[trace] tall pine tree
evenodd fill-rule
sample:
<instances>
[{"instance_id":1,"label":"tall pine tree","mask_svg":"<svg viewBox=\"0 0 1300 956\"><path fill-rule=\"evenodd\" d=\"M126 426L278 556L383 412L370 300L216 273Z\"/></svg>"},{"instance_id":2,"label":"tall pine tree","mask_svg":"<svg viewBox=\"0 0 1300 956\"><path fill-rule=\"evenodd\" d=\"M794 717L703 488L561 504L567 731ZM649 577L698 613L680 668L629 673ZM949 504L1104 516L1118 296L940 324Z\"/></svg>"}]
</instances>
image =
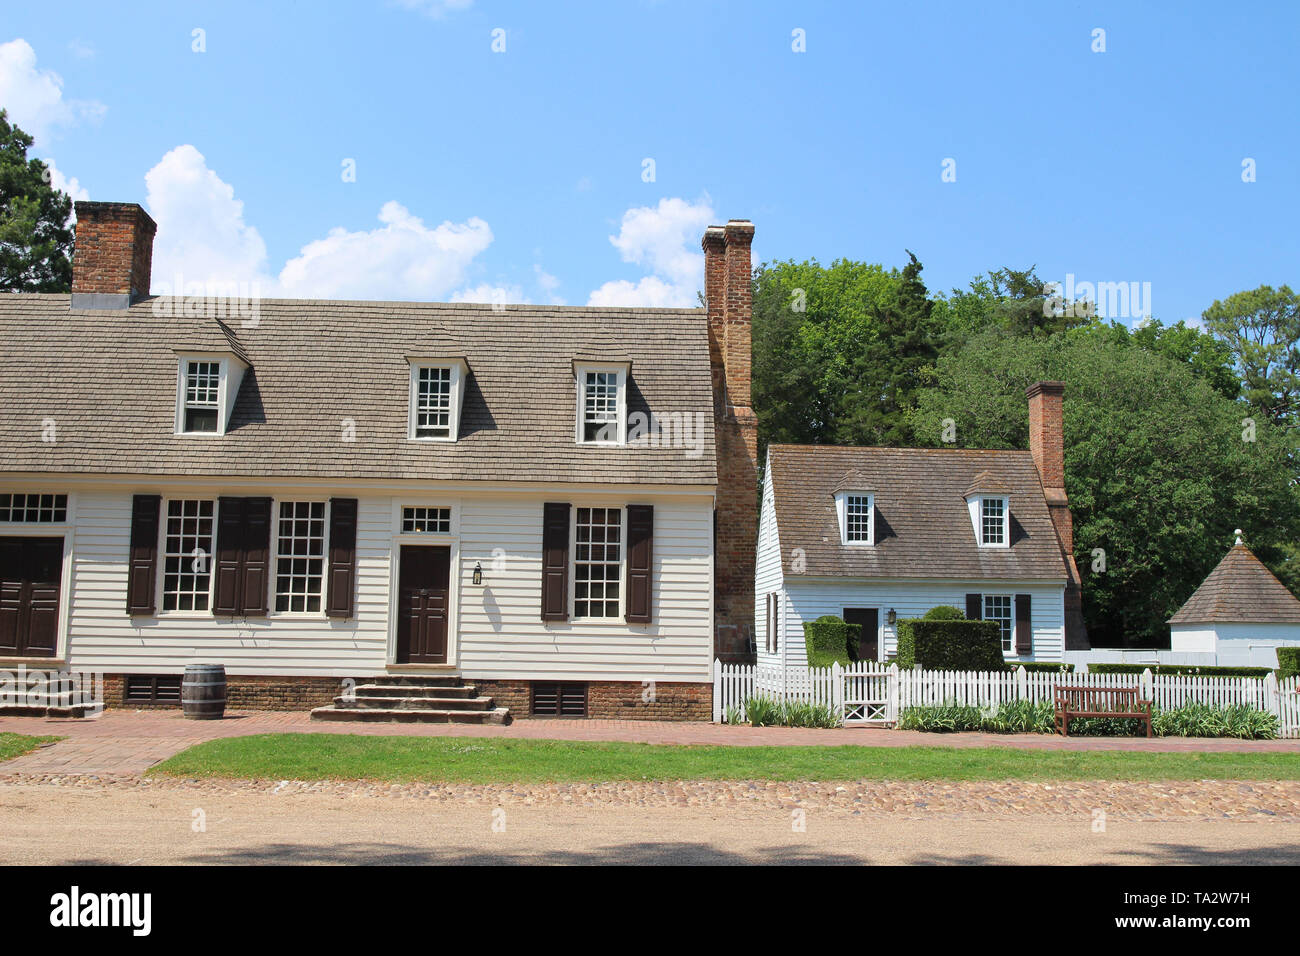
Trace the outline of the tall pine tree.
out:
<instances>
[{"instance_id":1,"label":"tall pine tree","mask_svg":"<svg viewBox=\"0 0 1300 956\"><path fill-rule=\"evenodd\" d=\"M27 152L33 142L32 137L9 122L5 111L0 109L0 292L69 292L71 287L73 231L69 224L72 207L71 198L51 186L49 168L39 159L27 159Z\"/></svg>"}]
</instances>

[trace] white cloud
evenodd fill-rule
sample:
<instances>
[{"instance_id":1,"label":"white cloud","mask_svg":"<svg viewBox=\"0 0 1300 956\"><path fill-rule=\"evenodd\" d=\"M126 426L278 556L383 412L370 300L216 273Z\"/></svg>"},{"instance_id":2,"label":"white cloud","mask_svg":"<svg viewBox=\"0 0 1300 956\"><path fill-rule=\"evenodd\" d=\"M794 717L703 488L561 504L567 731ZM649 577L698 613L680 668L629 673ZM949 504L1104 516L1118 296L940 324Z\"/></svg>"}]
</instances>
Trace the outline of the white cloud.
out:
<instances>
[{"instance_id":1,"label":"white cloud","mask_svg":"<svg viewBox=\"0 0 1300 956\"><path fill-rule=\"evenodd\" d=\"M69 195L74 202L89 200L90 196L88 190L83 187L75 177L69 177L57 168L53 159L43 159L49 170L51 187Z\"/></svg>"},{"instance_id":2,"label":"white cloud","mask_svg":"<svg viewBox=\"0 0 1300 956\"><path fill-rule=\"evenodd\" d=\"M550 305L564 305L566 301L555 293L561 283L557 277L547 272L538 264L534 264L534 271L538 285L545 293Z\"/></svg>"},{"instance_id":3,"label":"white cloud","mask_svg":"<svg viewBox=\"0 0 1300 956\"><path fill-rule=\"evenodd\" d=\"M422 13L433 18L440 18L449 13L467 9L473 4L473 0L396 0L397 5L406 9Z\"/></svg>"},{"instance_id":4,"label":"white cloud","mask_svg":"<svg viewBox=\"0 0 1300 956\"><path fill-rule=\"evenodd\" d=\"M524 296L521 288L517 286L495 286L489 283L483 283L476 286L455 292L450 297L451 302L490 304L525 304L529 301Z\"/></svg>"},{"instance_id":5,"label":"white cloud","mask_svg":"<svg viewBox=\"0 0 1300 956\"><path fill-rule=\"evenodd\" d=\"M705 227L716 218L708 196L695 203L679 198L662 198L657 207L638 207L627 210L623 217L619 234L609 237L624 261L644 267L651 273L638 281L618 280L607 282L590 294L588 306L607 306L693 307L698 304L697 292L703 287L703 255L699 248L699 241Z\"/></svg>"},{"instance_id":6,"label":"white cloud","mask_svg":"<svg viewBox=\"0 0 1300 956\"><path fill-rule=\"evenodd\" d=\"M468 267L494 240L487 222L475 216L460 224L445 222L431 229L398 202L388 201L380 210L379 218L383 226L374 230L351 232L337 227L324 238L305 245L299 256L289 261L279 276L285 294L327 298L393 298L426 300L444 297L464 282Z\"/></svg>"},{"instance_id":7,"label":"white cloud","mask_svg":"<svg viewBox=\"0 0 1300 956\"><path fill-rule=\"evenodd\" d=\"M86 59L93 58L96 52L93 45L79 39L73 39L68 44L68 48L71 53L79 59Z\"/></svg>"},{"instance_id":8,"label":"white cloud","mask_svg":"<svg viewBox=\"0 0 1300 956\"><path fill-rule=\"evenodd\" d=\"M63 80L56 72L37 69L35 50L21 38L0 45L0 105L7 110L9 121L31 135L38 145L44 145L59 130L87 121L94 122L101 118L107 108L97 101L64 99Z\"/></svg>"},{"instance_id":9,"label":"white cloud","mask_svg":"<svg viewBox=\"0 0 1300 956\"><path fill-rule=\"evenodd\" d=\"M205 158L194 146L186 144L172 149L146 175L147 205L158 226L154 252L153 277L155 287L165 284L173 291L178 275L183 284L257 282L263 295L273 286L267 270L267 249L258 231L244 221L243 202L235 198L234 189L207 166Z\"/></svg>"}]
</instances>

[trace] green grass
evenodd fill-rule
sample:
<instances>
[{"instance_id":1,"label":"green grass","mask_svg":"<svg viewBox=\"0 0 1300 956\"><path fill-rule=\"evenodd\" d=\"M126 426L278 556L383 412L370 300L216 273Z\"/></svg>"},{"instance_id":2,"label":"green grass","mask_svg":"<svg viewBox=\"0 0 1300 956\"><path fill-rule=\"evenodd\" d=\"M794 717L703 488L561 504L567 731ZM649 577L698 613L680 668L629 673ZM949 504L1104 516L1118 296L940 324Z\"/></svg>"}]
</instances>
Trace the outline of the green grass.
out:
<instances>
[{"instance_id":1,"label":"green grass","mask_svg":"<svg viewBox=\"0 0 1300 956\"><path fill-rule=\"evenodd\" d=\"M150 772L177 776L307 780L366 779L401 782L514 783L708 779L831 780L1073 780L1300 779L1300 753L1176 753L1024 750L1005 748L814 746L680 746L486 738L407 737L311 734L271 734L212 740L188 749L153 768Z\"/></svg>"},{"instance_id":2,"label":"green grass","mask_svg":"<svg viewBox=\"0 0 1300 956\"><path fill-rule=\"evenodd\" d=\"M32 751L45 744L55 742L63 738L55 736L30 736L6 732L0 734L0 762L21 756Z\"/></svg>"}]
</instances>

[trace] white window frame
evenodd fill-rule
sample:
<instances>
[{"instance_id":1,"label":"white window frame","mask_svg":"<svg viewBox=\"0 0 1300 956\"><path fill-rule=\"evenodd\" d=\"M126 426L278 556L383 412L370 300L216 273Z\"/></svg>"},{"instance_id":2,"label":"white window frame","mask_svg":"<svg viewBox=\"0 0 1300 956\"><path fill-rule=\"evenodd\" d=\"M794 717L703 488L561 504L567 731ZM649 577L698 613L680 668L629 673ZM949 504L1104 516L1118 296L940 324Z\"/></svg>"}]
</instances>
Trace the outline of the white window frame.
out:
<instances>
[{"instance_id":1,"label":"white window frame","mask_svg":"<svg viewBox=\"0 0 1300 956\"><path fill-rule=\"evenodd\" d=\"M627 390L628 368L627 364L614 364L582 363L574 363L576 400L575 429L575 440L577 444L601 446L620 446L626 444L627 434ZM585 439L586 392L586 375L601 373L615 375L616 399L616 427L617 437L613 440L593 440L589 441Z\"/></svg>"},{"instance_id":2,"label":"white window frame","mask_svg":"<svg viewBox=\"0 0 1300 956\"><path fill-rule=\"evenodd\" d=\"M158 564L155 587L155 615L159 617L213 619L213 595L216 573L216 554L220 515L220 502L216 496L202 495L174 495L163 497L160 506L159 534L157 548ZM165 609L167 544L169 508L172 501L208 501L212 503L212 516L211 545L208 555L208 580L207 607L203 609Z\"/></svg>"},{"instance_id":3,"label":"white window frame","mask_svg":"<svg viewBox=\"0 0 1300 956\"><path fill-rule=\"evenodd\" d=\"M627 506L622 504L588 503L572 503L570 520L569 539L571 543L569 557L569 582L568 610L571 622L586 624L623 624L626 609L627 573ZM577 541L578 511L584 509L619 510L619 592L618 607L615 615L594 617L579 617L576 612L577 604Z\"/></svg>"},{"instance_id":4,"label":"white window frame","mask_svg":"<svg viewBox=\"0 0 1300 956\"><path fill-rule=\"evenodd\" d=\"M452 534L453 524L453 508L449 505L444 504L440 505L412 504L403 501L399 506L397 522L398 531L401 535L416 537L444 537ZM405 529L406 517L405 512L409 509L421 509L426 512L433 511L445 511L447 515L447 528L443 530L409 530Z\"/></svg>"},{"instance_id":5,"label":"white window frame","mask_svg":"<svg viewBox=\"0 0 1300 956\"><path fill-rule=\"evenodd\" d=\"M418 357L408 356L410 366L408 408L408 439L413 441L455 443L458 438L467 365L463 359ZM422 436L417 434L418 417L419 377L422 369L446 369L450 371L449 395L449 432L447 436Z\"/></svg>"},{"instance_id":6,"label":"white window frame","mask_svg":"<svg viewBox=\"0 0 1300 956\"><path fill-rule=\"evenodd\" d=\"M4 490L0 494L10 496L23 495L25 499L34 497L39 498L61 496L65 498L64 511L64 518L60 520L40 521L13 520L11 516L8 520L0 519L0 528L12 529L21 536L28 529L50 528L63 529L73 523L73 511L74 497L72 493L61 491L56 492L17 490L12 491ZM53 501L50 510L52 514L57 506ZM23 511L29 510L25 500ZM42 510L38 504L37 511Z\"/></svg>"},{"instance_id":7,"label":"white window frame","mask_svg":"<svg viewBox=\"0 0 1300 956\"><path fill-rule=\"evenodd\" d=\"M1008 614L1009 628L1007 638L1002 639L1002 649L1004 656L1017 656L1016 647L1016 632L1015 599L1013 594L991 593L981 594L981 619L1001 622L1002 618L993 618L988 615L988 602L989 598L998 599L1005 599L1008 603Z\"/></svg>"},{"instance_id":8,"label":"white window frame","mask_svg":"<svg viewBox=\"0 0 1300 956\"><path fill-rule=\"evenodd\" d=\"M973 529L976 539L977 546L983 549L1009 549L1011 540L1010 525L1010 503L1009 496L1003 495L973 495L968 501ZM984 539L983 510L985 501L996 500L1002 502L1002 543L986 543Z\"/></svg>"},{"instance_id":9,"label":"white window frame","mask_svg":"<svg viewBox=\"0 0 1300 956\"><path fill-rule=\"evenodd\" d=\"M272 531L271 560L268 575L268 617L325 619L328 599L330 546L330 527L331 511L329 498L296 497L292 498L274 498L272 502ZM322 562L320 608L316 611L277 610L280 549L280 535L279 526L281 504L323 504L322 549Z\"/></svg>"},{"instance_id":10,"label":"white window frame","mask_svg":"<svg viewBox=\"0 0 1300 956\"><path fill-rule=\"evenodd\" d=\"M188 352L178 354L175 424L174 434L190 437L219 437L226 434L234 403L247 366L241 361L226 353L204 353ZM219 368L218 397L216 405L217 417L217 427L215 431L186 431L185 426L185 413L187 405L188 365L192 362L201 362L217 364Z\"/></svg>"},{"instance_id":11,"label":"white window frame","mask_svg":"<svg viewBox=\"0 0 1300 956\"><path fill-rule=\"evenodd\" d=\"M847 490L836 493L835 498L837 518L841 543L846 546L854 547L863 546L874 546L875 541L874 530L874 493L865 491L857 491ZM864 540L850 540L848 533L848 506L850 498L865 498L867 502L868 520L868 537Z\"/></svg>"}]
</instances>

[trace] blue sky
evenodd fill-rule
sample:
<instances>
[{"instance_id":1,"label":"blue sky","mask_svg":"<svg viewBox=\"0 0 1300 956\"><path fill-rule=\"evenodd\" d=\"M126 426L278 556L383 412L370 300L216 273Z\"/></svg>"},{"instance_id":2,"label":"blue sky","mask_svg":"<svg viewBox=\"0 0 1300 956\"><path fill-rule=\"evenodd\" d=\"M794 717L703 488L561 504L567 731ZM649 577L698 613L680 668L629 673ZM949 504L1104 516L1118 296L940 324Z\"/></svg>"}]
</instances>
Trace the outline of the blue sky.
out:
<instances>
[{"instance_id":1,"label":"blue sky","mask_svg":"<svg viewBox=\"0 0 1300 956\"><path fill-rule=\"evenodd\" d=\"M751 217L761 259L846 257L899 266L913 249L932 289L950 289L991 268L1036 265L1044 280L1151 282L1152 313L1167 322L1198 315L1213 299L1261 284L1300 283L1299 4L1160 3L934 4L626 2L622 3L358 2L329 4L56 3L9 5L0 38L0 104L39 137L35 150L90 199L144 202L160 222L154 291L168 275L254 280L281 294L370 298L482 298L490 293L534 302L692 304L699 281L699 233L706 222ZM1256 182L1241 181L1245 159L1255 160ZM956 182L942 182L944 160L955 160ZM793 30L804 30L806 53L792 50ZM1105 30L1105 52L1092 52L1096 28ZM504 30L505 52L492 51L495 29ZM346 159L356 160L355 183L342 176ZM654 160L654 182L643 180L644 159ZM192 51L200 28L206 52Z\"/></svg>"}]
</instances>

